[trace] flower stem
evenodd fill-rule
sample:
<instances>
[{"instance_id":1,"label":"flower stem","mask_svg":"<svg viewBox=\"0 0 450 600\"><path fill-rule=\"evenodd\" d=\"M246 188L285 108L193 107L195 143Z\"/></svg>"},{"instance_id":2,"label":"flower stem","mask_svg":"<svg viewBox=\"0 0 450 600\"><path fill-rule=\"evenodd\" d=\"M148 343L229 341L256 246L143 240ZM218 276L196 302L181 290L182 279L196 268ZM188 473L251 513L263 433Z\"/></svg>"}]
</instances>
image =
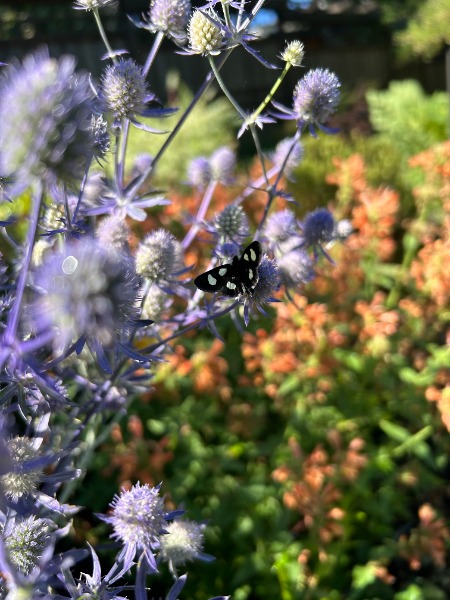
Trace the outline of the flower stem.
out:
<instances>
[{"instance_id":1,"label":"flower stem","mask_svg":"<svg viewBox=\"0 0 450 600\"><path fill-rule=\"evenodd\" d=\"M182 242L182 246L185 251L192 242L195 236L200 228L200 223L204 218L207 210L210 204L214 191L218 182L212 180L208 185L206 189L196 217L195 222L191 227Z\"/></svg>"},{"instance_id":2,"label":"flower stem","mask_svg":"<svg viewBox=\"0 0 450 600\"><path fill-rule=\"evenodd\" d=\"M219 86L240 116L245 122L246 118L246 114L237 102L230 93L225 85L221 76L213 60L212 56L208 56L209 62L212 70Z\"/></svg>"},{"instance_id":3,"label":"flower stem","mask_svg":"<svg viewBox=\"0 0 450 600\"><path fill-rule=\"evenodd\" d=\"M98 8L94 7L92 11L101 37L104 44L113 63L116 63L115 53L111 47L108 40L104 29L101 20L99 13Z\"/></svg>"},{"instance_id":4,"label":"flower stem","mask_svg":"<svg viewBox=\"0 0 450 600\"><path fill-rule=\"evenodd\" d=\"M142 73L145 79L146 78L164 38L164 32L159 31L156 36L152 47L147 58L144 66L142 69Z\"/></svg>"},{"instance_id":5,"label":"flower stem","mask_svg":"<svg viewBox=\"0 0 450 600\"><path fill-rule=\"evenodd\" d=\"M274 84L269 92L261 103L248 119L250 121L254 121L260 114L265 108L272 99L285 77L287 73L292 65L290 63L286 63L284 68L282 72Z\"/></svg>"}]
</instances>

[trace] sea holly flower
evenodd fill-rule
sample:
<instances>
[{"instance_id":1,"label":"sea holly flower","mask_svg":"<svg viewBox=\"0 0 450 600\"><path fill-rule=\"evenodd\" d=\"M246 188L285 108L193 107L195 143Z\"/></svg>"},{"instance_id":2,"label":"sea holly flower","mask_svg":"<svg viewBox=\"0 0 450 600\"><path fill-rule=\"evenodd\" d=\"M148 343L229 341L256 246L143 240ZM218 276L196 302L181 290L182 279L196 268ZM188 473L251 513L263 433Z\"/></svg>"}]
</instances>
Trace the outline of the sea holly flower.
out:
<instances>
[{"instance_id":1,"label":"sea holly flower","mask_svg":"<svg viewBox=\"0 0 450 600\"><path fill-rule=\"evenodd\" d=\"M315 261L301 248L291 250L282 252L277 259L277 263L282 284L288 289L295 289L302 285L311 282L315 276L314 266Z\"/></svg>"},{"instance_id":2,"label":"sea holly flower","mask_svg":"<svg viewBox=\"0 0 450 600\"><path fill-rule=\"evenodd\" d=\"M200 188L204 188L211 181L212 177L210 161L206 157L200 156L191 160L188 166L188 174L187 172L188 182L192 185Z\"/></svg>"},{"instance_id":3,"label":"sea holly flower","mask_svg":"<svg viewBox=\"0 0 450 600\"><path fill-rule=\"evenodd\" d=\"M30 310L30 316L37 328L54 330L54 343L55 351L62 352L73 342L84 340L91 344L107 348L113 345L118 331L133 317L137 291L137 280L132 262L128 256L111 252L101 246L98 240L86 236L79 240L71 241L65 245L61 251L46 257L43 264L34 274L34 280L41 293Z\"/></svg>"},{"instance_id":4,"label":"sea holly flower","mask_svg":"<svg viewBox=\"0 0 450 600\"><path fill-rule=\"evenodd\" d=\"M25 576L30 574L38 564L47 545L50 539L50 533L51 527L48 521L32 515L23 519L19 519L14 523L14 527L8 527L2 534L6 551L9 559L14 567Z\"/></svg>"},{"instance_id":5,"label":"sea holly flower","mask_svg":"<svg viewBox=\"0 0 450 600\"><path fill-rule=\"evenodd\" d=\"M67 55L58 60L50 58L47 51L42 50L26 57L21 64L16 62L1 71L0 83L0 174L13 177L18 186L26 186L34 181L43 180L49 184L60 182L69 185L81 180L89 157L92 153L93 138L91 128L91 118L93 110L93 94L87 74L75 72L75 60Z\"/></svg>"},{"instance_id":6,"label":"sea holly flower","mask_svg":"<svg viewBox=\"0 0 450 600\"><path fill-rule=\"evenodd\" d=\"M279 103L272 101L273 105L282 113L274 113L278 118L287 119L295 119L300 130L305 126L309 127L311 133L315 136L315 127L328 131L324 124L335 111L340 98L340 82L337 76L327 69L311 69L297 84L294 90L293 97L293 109L289 109Z\"/></svg>"},{"instance_id":7,"label":"sea holly flower","mask_svg":"<svg viewBox=\"0 0 450 600\"><path fill-rule=\"evenodd\" d=\"M302 64L304 56L304 47L303 43L297 40L295 40L289 43L288 43L281 55L281 59L285 62L289 64L294 67L300 67Z\"/></svg>"},{"instance_id":8,"label":"sea holly flower","mask_svg":"<svg viewBox=\"0 0 450 600\"><path fill-rule=\"evenodd\" d=\"M141 20L129 15L128 17L136 27L148 30L153 33L161 32L174 41L177 45L185 45L187 38L187 28L191 11L191 0L151 0L148 14L143 14Z\"/></svg>"},{"instance_id":9,"label":"sea holly flower","mask_svg":"<svg viewBox=\"0 0 450 600\"><path fill-rule=\"evenodd\" d=\"M91 11L115 4L118 0L75 0L74 4L74 8L78 10L82 10Z\"/></svg>"},{"instance_id":10,"label":"sea holly flower","mask_svg":"<svg viewBox=\"0 0 450 600\"><path fill-rule=\"evenodd\" d=\"M299 236L299 228L296 216L290 209L285 209L273 213L269 216L265 224L264 231L264 235L267 239L273 249L279 248L287 241Z\"/></svg>"},{"instance_id":11,"label":"sea holly flower","mask_svg":"<svg viewBox=\"0 0 450 600\"><path fill-rule=\"evenodd\" d=\"M190 53L195 54L200 54L204 56L211 55L219 55L224 45L224 39L221 28L216 23L214 18L208 18L207 14L197 9L192 15L189 21L188 28L188 37L190 49Z\"/></svg>"},{"instance_id":12,"label":"sea holly flower","mask_svg":"<svg viewBox=\"0 0 450 600\"><path fill-rule=\"evenodd\" d=\"M113 527L114 532L111 536L123 543L123 549L120 555L120 560L129 568L137 553L144 555L151 570L157 571L156 563L153 551L159 546L160 538L164 533L167 525L167 521L180 514L181 511L166 512L164 505L164 498L160 496L161 484L152 488L148 484L142 485L138 483L128 490L122 489L121 495L116 494L110 505L112 510L110 515L98 515L98 517Z\"/></svg>"},{"instance_id":13,"label":"sea holly flower","mask_svg":"<svg viewBox=\"0 0 450 600\"><path fill-rule=\"evenodd\" d=\"M210 157L209 162L211 170L211 178L225 185L229 185L233 181L236 165L236 153L230 148L226 146L222 146L213 152L213 153Z\"/></svg>"},{"instance_id":14,"label":"sea holly flower","mask_svg":"<svg viewBox=\"0 0 450 600\"><path fill-rule=\"evenodd\" d=\"M164 289L176 276L182 272L183 268L182 250L181 245L171 233L162 228L147 235L145 239L140 243L136 252L136 273L150 282L155 283Z\"/></svg>"},{"instance_id":15,"label":"sea holly flower","mask_svg":"<svg viewBox=\"0 0 450 600\"><path fill-rule=\"evenodd\" d=\"M165 533L160 538L160 550L158 555L158 559L168 563L171 573L176 576L178 566L184 566L186 562L198 559L209 563L215 559L210 555L203 553L204 533L205 525L188 520L180 519L175 519L165 526Z\"/></svg>"},{"instance_id":16,"label":"sea holly flower","mask_svg":"<svg viewBox=\"0 0 450 600\"><path fill-rule=\"evenodd\" d=\"M326 208L319 208L307 214L305 218L300 224L300 228L301 232L300 236L302 241L300 245L306 249L312 248L316 259L320 250L332 263L331 259L325 251L323 247L332 240L335 230L335 221L332 214Z\"/></svg>"},{"instance_id":17,"label":"sea holly flower","mask_svg":"<svg viewBox=\"0 0 450 600\"><path fill-rule=\"evenodd\" d=\"M168 116L176 111L175 109L150 109L147 104L156 99L155 95L149 92L142 70L133 59L120 59L115 63L108 66L103 74L101 82L101 98L106 110L112 113L114 120L114 128L120 128L122 119L127 118L136 127L152 133L163 133L139 122L136 117L159 117Z\"/></svg>"},{"instance_id":18,"label":"sea holly flower","mask_svg":"<svg viewBox=\"0 0 450 600\"><path fill-rule=\"evenodd\" d=\"M258 267L258 281L252 292L244 297L244 322L247 327L250 320L250 312L258 309L261 313L266 314L263 307L268 303L277 302L274 296L279 289L281 281L277 261L268 257L264 254Z\"/></svg>"},{"instance_id":19,"label":"sea holly flower","mask_svg":"<svg viewBox=\"0 0 450 600\"><path fill-rule=\"evenodd\" d=\"M289 178L304 158L304 147L299 141L294 138L285 138L278 143L271 157L274 164L282 170L285 177Z\"/></svg>"},{"instance_id":20,"label":"sea holly flower","mask_svg":"<svg viewBox=\"0 0 450 600\"><path fill-rule=\"evenodd\" d=\"M38 456L32 439L25 437L16 437L7 441L8 453L11 459L13 467L9 472L0 477L1 484L5 494L8 498L16 502L21 498L35 495L42 475L42 467L38 466L31 466Z\"/></svg>"},{"instance_id":21,"label":"sea holly flower","mask_svg":"<svg viewBox=\"0 0 450 600\"><path fill-rule=\"evenodd\" d=\"M249 233L249 226L247 217L243 209L240 205L230 204L223 209L215 218L210 230L213 233L218 236L222 244L226 241L236 241L248 237Z\"/></svg>"}]
</instances>

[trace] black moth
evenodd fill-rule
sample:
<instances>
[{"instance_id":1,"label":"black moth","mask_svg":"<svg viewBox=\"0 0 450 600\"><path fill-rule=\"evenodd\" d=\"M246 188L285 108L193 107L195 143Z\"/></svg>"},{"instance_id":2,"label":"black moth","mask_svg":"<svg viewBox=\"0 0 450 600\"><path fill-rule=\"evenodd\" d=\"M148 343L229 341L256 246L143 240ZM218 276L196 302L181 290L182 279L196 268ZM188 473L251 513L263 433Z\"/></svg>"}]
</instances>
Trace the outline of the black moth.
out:
<instances>
[{"instance_id":1,"label":"black moth","mask_svg":"<svg viewBox=\"0 0 450 600\"><path fill-rule=\"evenodd\" d=\"M235 256L230 264L225 264L214 268L198 276L194 281L195 285L201 290L207 292L222 292L223 295L230 297L236 297L242 294L251 294L253 291L258 281L258 266L261 260L262 251L261 244L257 241L253 241L244 251L240 257Z\"/></svg>"}]
</instances>

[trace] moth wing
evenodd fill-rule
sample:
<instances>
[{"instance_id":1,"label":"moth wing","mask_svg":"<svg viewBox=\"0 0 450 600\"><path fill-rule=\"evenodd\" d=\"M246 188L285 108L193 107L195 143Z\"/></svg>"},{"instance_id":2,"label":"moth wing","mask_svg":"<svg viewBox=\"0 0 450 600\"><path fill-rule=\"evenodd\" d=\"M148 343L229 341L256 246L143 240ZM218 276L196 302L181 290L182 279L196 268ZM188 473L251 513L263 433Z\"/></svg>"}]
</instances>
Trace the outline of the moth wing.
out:
<instances>
[{"instance_id":1,"label":"moth wing","mask_svg":"<svg viewBox=\"0 0 450 600\"><path fill-rule=\"evenodd\" d=\"M227 277L231 265L222 265L214 268L201 274L195 278L194 283L199 290L203 291L213 293L221 290L227 281Z\"/></svg>"},{"instance_id":2,"label":"moth wing","mask_svg":"<svg viewBox=\"0 0 450 600\"><path fill-rule=\"evenodd\" d=\"M255 287L258 281L258 266L261 260L262 254L262 249L261 244L257 241L253 241L243 252L239 260L237 267L239 274L239 279L243 288L244 288L248 291L252 291Z\"/></svg>"}]
</instances>

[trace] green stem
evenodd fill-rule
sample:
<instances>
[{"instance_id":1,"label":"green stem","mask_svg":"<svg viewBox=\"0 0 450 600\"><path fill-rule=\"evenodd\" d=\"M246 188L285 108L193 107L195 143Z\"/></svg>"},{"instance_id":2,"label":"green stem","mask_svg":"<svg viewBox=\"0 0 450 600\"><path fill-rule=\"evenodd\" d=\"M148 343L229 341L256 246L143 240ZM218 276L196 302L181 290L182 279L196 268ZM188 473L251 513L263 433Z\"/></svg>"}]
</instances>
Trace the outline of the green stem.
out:
<instances>
[{"instance_id":1,"label":"green stem","mask_svg":"<svg viewBox=\"0 0 450 600\"><path fill-rule=\"evenodd\" d=\"M241 118L245 121L246 119L246 114L230 93L225 85L217 68L211 55L208 56L208 57L211 68L218 83L221 89L229 100Z\"/></svg>"},{"instance_id":2,"label":"green stem","mask_svg":"<svg viewBox=\"0 0 450 600\"><path fill-rule=\"evenodd\" d=\"M265 108L272 99L285 77L287 73L292 65L290 63L286 63L284 68L282 72L276 81L267 95L258 107L252 114L249 118L249 121L255 121L256 119Z\"/></svg>"},{"instance_id":3,"label":"green stem","mask_svg":"<svg viewBox=\"0 0 450 600\"><path fill-rule=\"evenodd\" d=\"M109 56L114 63L116 63L115 53L111 47L108 40L100 18L98 8L93 8L93 12L94 16L100 35L105 46L108 52Z\"/></svg>"}]
</instances>

